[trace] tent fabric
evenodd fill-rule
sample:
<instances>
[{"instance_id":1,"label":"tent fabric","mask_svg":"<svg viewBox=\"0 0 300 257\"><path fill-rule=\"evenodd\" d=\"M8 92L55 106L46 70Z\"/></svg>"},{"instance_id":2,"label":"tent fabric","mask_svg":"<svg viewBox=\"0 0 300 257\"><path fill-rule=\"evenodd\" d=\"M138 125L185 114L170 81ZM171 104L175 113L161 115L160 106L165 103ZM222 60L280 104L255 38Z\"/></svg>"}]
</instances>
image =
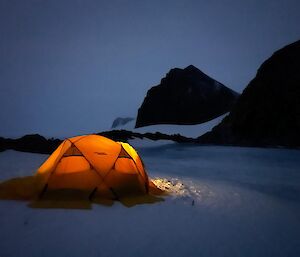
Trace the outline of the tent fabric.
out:
<instances>
[{"instance_id":1,"label":"tent fabric","mask_svg":"<svg viewBox=\"0 0 300 257\"><path fill-rule=\"evenodd\" d=\"M127 143L117 142L98 135L86 135L69 138L63 141L58 147L39 168L34 176L30 176L18 178L14 178L0 183L0 199L10 200L31 200L30 207L37 208L77 208L89 209L92 203L111 205L114 200L118 200L126 206L130 207L136 204L147 203L153 203L164 199L156 196L164 194L164 192L156 187L154 183L149 179L142 161L135 149Z\"/></svg>"},{"instance_id":2,"label":"tent fabric","mask_svg":"<svg viewBox=\"0 0 300 257\"><path fill-rule=\"evenodd\" d=\"M97 135L88 135L70 138L63 141L56 151L44 162L38 170L36 175L41 178L48 190L65 189L78 189L90 191L97 189L98 193L105 195L110 195L117 198L120 195L134 193L148 193L149 187L149 180L141 161L136 151L129 144L121 142L116 142L104 137Z\"/></svg>"}]
</instances>

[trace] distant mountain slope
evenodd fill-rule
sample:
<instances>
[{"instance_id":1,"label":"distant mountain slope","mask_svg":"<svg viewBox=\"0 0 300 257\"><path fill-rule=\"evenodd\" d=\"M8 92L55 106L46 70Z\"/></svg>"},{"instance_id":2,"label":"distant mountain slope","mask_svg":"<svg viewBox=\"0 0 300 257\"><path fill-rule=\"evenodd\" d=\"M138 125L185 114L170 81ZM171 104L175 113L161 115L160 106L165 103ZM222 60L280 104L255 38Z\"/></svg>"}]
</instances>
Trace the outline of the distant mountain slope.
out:
<instances>
[{"instance_id":1,"label":"distant mountain slope","mask_svg":"<svg viewBox=\"0 0 300 257\"><path fill-rule=\"evenodd\" d=\"M295 147L300 146L300 40L283 48L276 52L262 64L258 71L256 76L245 89L229 115L217 126L210 132L199 138L199 142L204 143L227 144L263 146L282 146Z\"/></svg>"},{"instance_id":2,"label":"distant mountain slope","mask_svg":"<svg viewBox=\"0 0 300 257\"><path fill-rule=\"evenodd\" d=\"M111 128L116 128L122 126L123 126L133 120L135 119L130 117L123 118L119 117L114 120L112 125Z\"/></svg>"},{"instance_id":3,"label":"distant mountain slope","mask_svg":"<svg viewBox=\"0 0 300 257\"><path fill-rule=\"evenodd\" d=\"M162 79L160 84L151 88L147 93L146 97L138 111L136 123L136 127L141 127L149 125L162 124L177 124L181 125L196 124L202 123L213 119L229 111L238 98L239 94L228 88L222 84L211 78L195 67L191 65L183 69L176 68L170 70L166 77Z\"/></svg>"}]
</instances>

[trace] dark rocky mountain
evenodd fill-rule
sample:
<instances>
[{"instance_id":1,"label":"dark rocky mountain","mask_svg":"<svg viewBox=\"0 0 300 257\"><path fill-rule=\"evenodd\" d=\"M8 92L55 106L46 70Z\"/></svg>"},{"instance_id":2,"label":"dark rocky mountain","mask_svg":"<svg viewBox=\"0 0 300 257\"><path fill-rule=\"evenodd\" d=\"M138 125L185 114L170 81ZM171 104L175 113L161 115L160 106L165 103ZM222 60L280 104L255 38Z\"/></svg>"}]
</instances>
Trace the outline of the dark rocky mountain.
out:
<instances>
[{"instance_id":1,"label":"dark rocky mountain","mask_svg":"<svg viewBox=\"0 0 300 257\"><path fill-rule=\"evenodd\" d=\"M215 118L229 111L238 98L239 94L228 88L222 84L211 78L195 67L191 65L183 69L175 68L170 70L166 77L162 79L160 84L151 88L148 92L141 106L138 111L136 127L140 127L157 124L177 124L182 125L193 124L197 124L205 122Z\"/></svg>"},{"instance_id":2,"label":"dark rocky mountain","mask_svg":"<svg viewBox=\"0 0 300 257\"><path fill-rule=\"evenodd\" d=\"M123 118L119 117L114 120L111 128L115 128L121 126L122 126L135 119L130 117Z\"/></svg>"},{"instance_id":3,"label":"dark rocky mountain","mask_svg":"<svg viewBox=\"0 0 300 257\"><path fill-rule=\"evenodd\" d=\"M210 132L200 137L198 141L204 143L261 146L275 146L296 147L300 147L300 40L279 50L263 63L257 72L256 76L245 89L229 115L218 125Z\"/></svg>"}]
</instances>

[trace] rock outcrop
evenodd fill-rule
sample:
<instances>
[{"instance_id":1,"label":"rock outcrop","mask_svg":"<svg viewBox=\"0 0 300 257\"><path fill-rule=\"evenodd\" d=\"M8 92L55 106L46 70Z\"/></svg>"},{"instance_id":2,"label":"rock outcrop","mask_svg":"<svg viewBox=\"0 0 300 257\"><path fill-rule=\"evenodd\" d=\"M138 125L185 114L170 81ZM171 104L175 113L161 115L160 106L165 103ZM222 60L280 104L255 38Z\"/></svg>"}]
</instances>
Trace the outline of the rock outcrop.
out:
<instances>
[{"instance_id":1,"label":"rock outcrop","mask_svg":"<svg viewBox=\"0 0 300 257\"><path fill-rule=\"evenodd\" d=\"M175 68L170 70L166 77L162 79L160 84L151 88L148 92L141 106L138 111L136 127L141 127L149 125L162 124L177 124L181 125L198 124L211 120L229 111L237 100L239 94L228 88L222 84L211 78L195 67L191 65L183 69Z\"/></svg>"},{"instance_id":2,"label":"rock outcrop","mask_svg":"<svg viewBox=\"0 0 300 257\"><path fill-rule=\"evenodd\" d=\"M202 136L197 140L201 143L226 144L237 145L260 146L275 146L296 147L300 147L300 40L279 50L263 63L257 72L256 76L245 89L230 113L224 120L211 131Z\"/></svg>"}]
</instances>

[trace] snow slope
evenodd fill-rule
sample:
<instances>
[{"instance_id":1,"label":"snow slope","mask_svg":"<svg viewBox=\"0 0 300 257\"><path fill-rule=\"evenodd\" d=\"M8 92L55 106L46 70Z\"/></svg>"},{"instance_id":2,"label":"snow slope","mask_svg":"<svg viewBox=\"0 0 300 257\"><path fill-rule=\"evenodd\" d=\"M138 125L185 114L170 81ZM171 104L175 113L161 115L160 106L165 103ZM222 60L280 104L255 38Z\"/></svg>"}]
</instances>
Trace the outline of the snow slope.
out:
<instances>
[{"instance_id":1,"label":"snow slope","mask_svg":"<svg viewBox=\"0 0 300 257\"><path fill-rule=\"evenodd\" d=\"M147 126L139 128L134 128L136 120L135 119L121 126L115 127L116 130L121 129L143 133L150 132L152 133L159 132L170 135L173 134L179 134L183 136L195 138L202 135L207 132L211 130L211 129L222 121L222 120L228 113L225 114L220 116L214 119L207 122L201 124L191 125L157 125Z\"/></svg>"},{"instance_id":2,"label":"snow slope","mask_svg":"<svg viewBox=\"0 0 300 257\"><path fill-rule=\"evenodd\" d=\"M24 202L0 201L0 257L28 256L33 257L68 256L77 257L90 256L142 256L146 257L161 256L203 256L229 256L295 257L300 256L300 171L300 151L294 150L227 147L211 147L169 144L165 145L138 148L150 176L154 178L163 178L170 181L174 185L182 184L183 193L167 197L164 202L127 208L116 202L112 207L94 205L92 210L29 209ZM44 161L47 155L42 155L7 151L0 154L0 179L30 174Z\"/></svg>"}]
</instances>

